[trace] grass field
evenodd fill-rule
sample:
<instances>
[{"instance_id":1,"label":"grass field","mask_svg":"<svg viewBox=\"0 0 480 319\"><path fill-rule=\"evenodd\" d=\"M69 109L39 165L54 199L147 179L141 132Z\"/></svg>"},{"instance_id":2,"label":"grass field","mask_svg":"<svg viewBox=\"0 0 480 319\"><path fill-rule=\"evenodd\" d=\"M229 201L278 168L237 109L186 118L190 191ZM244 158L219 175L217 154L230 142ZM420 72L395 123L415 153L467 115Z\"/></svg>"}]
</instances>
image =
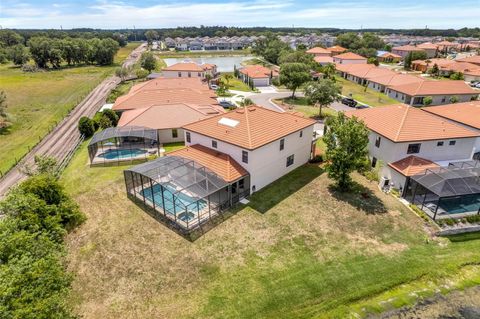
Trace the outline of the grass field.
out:
<instances>
[{"instance_id":1,"label":"grass field","mask_svg":"<svg viewBox=\"0 0 480 319\"><path fill-rule=\"evenodd\" d=\"M307 98L303 97L297 97L293 99L290 97L286 98L274 100L275 103L282 106L286 104L293 107L291 110L299 112L310 118L318 118L319 114L319 108L314 106L310 104ZM322 107L322 117L329 116L336 114L336 110L326 107Z\"/></svg>"},{"instance_id":2,"label":"grass field","mask_svg":"<svg viewBox=\"0 0 480 319\"><path fill-rule=\"evenodd\" d=\"M365 91L365 87L337 76L336 78L338 83L342 85L342 94L346 96L350 96L356 100L371 106L381 106L395 104L400 103L396 100L391 98L384 94L368 88Z\"/></svg>"},{"instance_id":3,"label":"grass field","mask_svg":"<svg viewBox=\"0 0 480 319\"><path fill-rule=\"evenodd\" d=\"M79 315L86 318L336 318L359 317L412 303L417 297L433 295L437 289L443 291L480 283L480 240L450 240L429 237L429 227L395 199L379 191L376 185L357 175L355 190L347 194L338 194L321 166L305 165L252 196L250 204L237 207L232 216L193 242L186 240L152 218L126 198L122 172L125 167L89 168L85 143L64 173L61 179L88 217L85 224L68 236L69 268L75 275L69 302Z\"/></svg>"},{"instance_id":4,"label":"grass field","mask_svg":"<svg viewBox=\"0 0 480 319\"><path fill-rule=\"evenodd\" d=\"M112 74L115 66L104 67L90 66L75 67L32 73L25 73L20 69L9 64L0 66L0 87L7 95L8 112L10 120L13 124L8 131L0 133L0 171L4 172L13 166L17 160L22 157L44 136L60 121L99 83L105 78ZM139 43L130 43L125 47L120 49L115 59L116 65L120 64Z\"/></svg>"}]
</instances>

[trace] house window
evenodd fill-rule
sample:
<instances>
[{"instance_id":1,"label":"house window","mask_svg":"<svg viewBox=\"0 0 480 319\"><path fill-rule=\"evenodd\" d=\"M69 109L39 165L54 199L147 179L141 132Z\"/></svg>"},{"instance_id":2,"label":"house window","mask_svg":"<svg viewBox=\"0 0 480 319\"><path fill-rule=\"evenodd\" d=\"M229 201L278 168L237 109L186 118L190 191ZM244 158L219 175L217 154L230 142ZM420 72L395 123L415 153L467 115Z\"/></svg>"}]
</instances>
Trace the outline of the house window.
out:
<instances>
[{"instance_id":1,"label":"house window","mask_svg":"<svg viewBox=\"0 0 480 319\"><path fill-rule=\"evenodd\" d=\"M396 91L395 96L395 98L398 98L398 93Z\"/></svg>"},{"instance_id":2,"label":"house window","mask_svg":"<svg viewBox=\"0 0 480 319\"><path fill-rule=\"evenodd\" d=\"M280 150L281 152L284 148L284 144L285 140L283 139L281 139L280 142Z\"/></svg>"},{"instance_id":3,"label":"house window","mask_svg":"<svg viewBox=\"0 0 480 319\"><path fill-rule=\"evenodd\" d=\"M287 167L291 166L292 164L293 166L294 160L294 155L291 155L287 157L286 166Z\"/></svg>"},{"instance_id":4,"label":"house window","mask_svg":"<svg viewBox=\"0 0 480 319\"><path fill-rule=\"evenodd\" d=\"M416 143L414 144L410 144L408 145L407 154L415 154L420 152L420 148L421 144L420 143Z\"/></svg>"},{"instance_id":5,"label":"house window","mask_svg":"<svg viewBox=\"0 0 480 319\"><path fill-rule=\"evenodd\" d=\"M444 142L443 141L439 141L438 143L437 141L437 146L443 146L444 144Z\"/></svg>"},{"instance_id":6,"label":"house window","mask_svg":"<svg viewBox=\"0 0 480 319\"><path fill-rule=\"evenodd\" d=\"M188 76L190 79L191 75L191 72L188 72Z\"/></svg>"},{"instance_id":7,"label":"house window","mask_svg":"<svg viewBox=\"0 0 480 319\"><path fill-rule=\"evenodd\" d=\"M449 145L452 146L453 146L457 143L456 142L454 139L453 141L449 141Z\"/></svg>"},{"instance_id":8,"label":"house window","mask_svg":"<svg viewBox=\"0 0 480 319\"><path fill-rule=\"evenodd\" d=\"M182 77L182 73L180 72L178 72L178 77Z\"/></svg>"},{"instance_id":9,"label":"house window","mask_svg":"<svg viewBox=\"0 0 480 319\"><path fill-rule=\"evenodd\" d=\"M382 137L378 136L375 141L375 145L378 149L380 146L381 142L381 138Z\"/></svg>"},{"instance_id":10,"label":"house window","mask_svg":"<svg viewBox=\"0 0 480 319\"><path fill-rule=\"evenodd\" d=\"M376 167L377 162L377 158L375 157L373 157L371 163L371 167L374 167L372 168Z\"/></svg>"},{"instance_id":11,"label":"house window","mask_svg":"<svg viewBox=\"0 0 480 319\"><path fill-rule=\"evenodd\" d=\"M303 137L303 131L300 131L300 138Z\"/></svg>"},{"instance_id":12,"label":"house window","mask_svg":"<svg viewBox=\"0 0 480 319\"><path fill-rule=\"evenodd\" d=\"M178 130L176 129L172 129L172 138L177 138L178 136Z\"/></svg>"},{"instance_id":13,"label":"house window","mask_svg":"<svg viewBox=\"0 0 480 319\"><path fill-rule=\"evenodd\" d=\"M186 132L186 141L189 143L191 143L191 137L190 132Z\"/></svg>"},{"instance_id":14,"label":"house window","mask_svg":"<svg viewBox=\"0 0 480 319\"><path fill-rule=\"evenodd\" d=\"M446 102L446 97L444 96L441 101L442 103Z\"/></svg>"},{"instance_id":15,"label":"house window","mask_svg":"<svg viewBox=\"0 0 480 319\"><path fill-rule=\"evenodd\" d=\"M200 72L198 73L198 77L201 77L202 76Z\"/></svg>"},{"instance_id":16,"label":"house window","mask_svg":"<svg viewBox=\"0 0 480 319\"><path fill-rule=\"evenodd\" d=\"M217 148L217 141L213 140L212 141L212 146L213 148Z\"/></svg>"},{"instance_id":17,"label":"house window","mask_svg":"<svg viewBox=\"0 0 480 319\"><path fill-rule=\"evenodd\" d=\"M246 151L242 151L242 162L247 163L248 163L248 152Z\"/></svg>"}]
</instances>

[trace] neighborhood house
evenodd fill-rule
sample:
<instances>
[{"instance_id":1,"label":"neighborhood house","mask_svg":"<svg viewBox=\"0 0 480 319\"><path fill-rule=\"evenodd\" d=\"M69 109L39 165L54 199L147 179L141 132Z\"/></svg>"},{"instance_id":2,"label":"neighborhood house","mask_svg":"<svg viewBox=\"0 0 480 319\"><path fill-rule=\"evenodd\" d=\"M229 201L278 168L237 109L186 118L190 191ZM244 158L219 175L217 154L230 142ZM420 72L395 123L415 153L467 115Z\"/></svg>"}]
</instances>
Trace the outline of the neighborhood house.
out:
<instances>
[{"instance_id":1,"label":"neighborhood house","mask_svg":"<svg viewBox=\"0 0 480 319\"><path fill-rule=\"evenodd\" d=\"M181 63L177 63L167 67L162 70L162 76L168 78L192 78L190 77L205 79L208 74L213 79L217 74L217 69L216 65L212 64L198 64L194 62L183 62Z\"/></svg>"},{"instance_id":2,"label":"neighborhood house","mask_svg":"<svg viewBox=\"0 0 480 319\"><path fill-rule=\"evenodd\" d=\"M273 70L263 66L259 65L250 65L239 69L239 76L242 81L248 84L250 84L254 87L262 87L271 85L274 78L278 78L279 74L277 70Z\"/></svg>"}]
</instances>

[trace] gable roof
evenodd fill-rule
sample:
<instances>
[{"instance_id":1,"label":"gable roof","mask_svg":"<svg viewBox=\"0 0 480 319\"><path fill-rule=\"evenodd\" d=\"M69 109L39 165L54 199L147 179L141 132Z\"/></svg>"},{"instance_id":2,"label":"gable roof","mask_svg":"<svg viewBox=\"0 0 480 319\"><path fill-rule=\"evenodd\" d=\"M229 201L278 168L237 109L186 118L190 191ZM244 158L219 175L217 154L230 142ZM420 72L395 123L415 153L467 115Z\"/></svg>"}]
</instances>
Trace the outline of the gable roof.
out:
<instances>
[{"instance_id":1,"label":"gable roof","mask_svg":"<svg viewBox=\"0 0 480 319\"><path fill-rule=\"evenodd\" d=\"M333 63L333 58L330 56L315 56L314 59L317 63Z\"/></svg>"},{"instance_id":2,"label":"gable roof","mask_svg":"<svg viewBox=\"0 0 480 319\"><path fill-rule=\"evenodd\" d=\"M177 63L162 69L162 71L183 71L198 72L202 72L206 70L201 66L196 63L192 62L180 62L182 63Z\"/></svg>"},{"instance_id":3,"label":"gable roof","mask_svg":"<svg viewBox=\"0 0 480 319\"><path fill-rule=\"evenodd\" d=\"M390 89L412 96L418 96L441 95L453 95L457 94L461 95L470 94L478 94L478 91L474 90L463 81L462 80L454 81L455 80L442 81L424 80L426 81L391 86Z\"/></svg>"},{"instance_id":4,"label":"gable roof","mask_svg":"<svg viewBox=\"0 0 480 319\"><path fill-rule=\"evenodd\" d=\"M268 68L261 65L251 65L243 67L239 71L239 72L246 75L251 78L265 78L270 77L270 75L276 76L279 73L275 70L272 70Z\"/></svg>"},{"instance_id":5,"label":"gable roof","mask_svg":"<svg viewBox=\"0 0 480 319\"><path fill-rule=\"evenodd\" d=\"M480 134L452 122L446 120L417 108L402 104L357 110L345 112L346 116L351 117L355 116L363 121L369 129L385 137L394 142L404 142L434 140L475 137L480 136Z\"/></svg>"},{"instance_id":6,"label":"gable roof","mask_svg":"<svg viewBox=\"0 0 480 319\"><path fill-rule=\"evenodd\" d=\"M456 61L463 62L467 62L480 65L480 55L473 55L475 56L466 57L466 58L459 59Z\"/></svg>"},{"instance_id":7,"label":"gable roof","mask_svg":"<svg viewBox=\"0 0 480 319\"><path fill-rule=\"evenodd\" d=\"M334 59L349 60L366 60L368 59L360 55L356 54L352 52L346 52L348 53L343 53L335 56L333 57Z\"/></svg>"},{"instance_id":8,"label":"gable roof","mask_svg":"<svg viewBox=\"0 0 480 319\"><path fill-rule=\"evenodd\" d=\"M347 51L347 49L343 47L337 45L333 46L326 49L332 52L343 52Z\"/></svg>"},{"instance_id":9,"label":"gable roof","mask_svg":"<svg viewBox=\"0 0 480 319\"><path fill-rule=\"evenodd\" d=\"M248 174L246 170L232 158L228 155L201 145L196 144L188 147L173 151L167 154L167 156L178 156L193 160L208 168L218 175L227 182L232 182Z\"/></svg>"},{"instance_id":10,"label":"gable roof","mask_svg":"<svg viewBox=\"0 0 480 319\"><path fill-rule=\"evenodd\" d=\"M331 53L331 51L327 49L320 47L315 47L306 51L306 53L315 54L323 54L330 55Z\"/></svg>"},{"instance_id":11,"label":"gable roof","mask_svg":"<svg viewBox=\"0 0 480 319\"><path fill-rule=\"evenodd\" d=\"M162 129L179 128L187 124L212 116L225 113L225 111L221 106L207 105L201 105L180 103L182 104L172 104L154 105L146 107L124 111L119 119L118 126L141 126L156 129Z\"/></svg>"},{"instance_id":12,"label":"gable roof","mask_svg":"<svg viewBox=\"0 0 480 319\"><path fill-rule=\"evenodd\" d=\"M436 106L428 107L423 108L422 110L454 121L480 130L480 101L471 101L469 102L459 103Z\"/></svg>"},{"instance_id":13,"label":"gable roof","mask_svg":"<svg viewBox=\"0 0 480 319\"><path fill-rule=\"evenodd\" d=\"M435 50L439 47L437 45L430 42L426 42L424 43L420 44L416 47L426 50Z\"/></svg>"},{"instance_id":14,"label":"gable roof","mask_svg":"<svg viewBox=\"0 0 480 319\"><path fill-rule=\"evenodd\" d=\"M425 81L425 80L419 77L412 75L393 72L393 73L381 76L373 77L375 78L370 78L369 81L377 83L386 86L391 86L402 85L412 83L417 83Z\"/></svg>"},{"instance_id":15,"label":"gable roof","mask_svg":"<svg viewBox=\"0 0 480 319\"><path fill-rule=\"evenodd\" d=\"M379 57L386 58L401 58L401 56L390 52L384 52L384 53L379 56Z\"/></svg>"},{"instance_id":16,"label":"gable roof","mask_svg":"<svg viewBox=\"0 0 480 319\"><path fill-rule=\"evenodd\" d=\"M129 94L141 90L148 90L171 89L183 89L187 88L207 92L213 96L215 96L214 91L210 90L207 84L202 82L202 80L198 78L164 78L160 77L154 79L137 84L133 86L128 93Z\"/></svg>"},{"instance_id":17,"label":"gable roof","mask_svg":"<svg viewBox=\"0 0 480 319\"><path fill-rule=\"evenodd\" d=\"M235 145L242 147L242 148L252 150L279 139L285 136L315 124L314 120L298 116L287 112L281 113L258 106L249 106L232 111L225 114L214 116L207 119L186 125L183 128L190 131Z\"/></svg>"},{"instance_id":18,"label":"gable roof","mask_svg":"<svg viewBox=\"0 0 480 319\"><path fill-rule=\"evenodd\" d=\"M437 168L441 166L429 160L419 157L412 155L404 158L398 161L392 163L388 163L388 165L403 175L408 177L409 176L417 175L423 173L427 169Z\"/></svg>"}]
</instances>

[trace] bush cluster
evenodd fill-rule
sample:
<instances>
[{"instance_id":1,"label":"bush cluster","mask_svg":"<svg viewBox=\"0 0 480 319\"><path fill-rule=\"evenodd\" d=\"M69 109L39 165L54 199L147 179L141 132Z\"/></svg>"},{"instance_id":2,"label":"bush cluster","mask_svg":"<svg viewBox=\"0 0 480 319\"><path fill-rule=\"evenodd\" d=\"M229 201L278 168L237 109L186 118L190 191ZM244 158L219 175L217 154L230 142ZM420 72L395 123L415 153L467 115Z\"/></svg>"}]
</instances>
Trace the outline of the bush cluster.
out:
<instances>
[{"instance_id":1,"label":"bush cluster","mask_svg":"<svg viewBox=\"0 0 480 319\"><path fill-rule=\"evenodd\" d=\"M31 177L11 192L4 201L0 202L0 212L5 215L0 221L0 313L2 318L73 318L65 302L65 296L69 292L72 276L66 271L64 262L65 249L63 241L65 234L84 221L85 217L57 180L51 175L42 174Z\"/></svg>"}]
</instances>

